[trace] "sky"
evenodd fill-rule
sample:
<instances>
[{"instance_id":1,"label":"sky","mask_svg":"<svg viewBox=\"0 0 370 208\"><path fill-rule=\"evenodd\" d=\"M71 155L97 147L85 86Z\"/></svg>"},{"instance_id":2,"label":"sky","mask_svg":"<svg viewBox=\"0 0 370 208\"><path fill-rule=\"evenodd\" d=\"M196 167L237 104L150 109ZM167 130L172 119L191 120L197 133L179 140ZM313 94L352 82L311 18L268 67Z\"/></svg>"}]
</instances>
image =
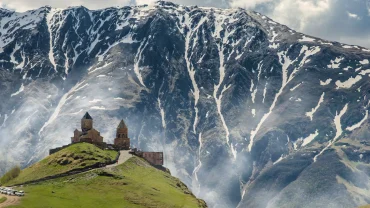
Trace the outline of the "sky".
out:
<instances>
[{"instance_id":1,"label":"sky","mask_svg":"<svg viewBox=\"0 0 370 208\"><path fill-rule=\"evenodd\" d=\"M280 23L284 24L297 31L310 35L329 40L348 44L359 45L365 47L370 48L370 0L205 0L201 1L197 0L173 0L174 3L178 3L184 5L190 5L207 6L227 8L236 8L241 7L250 10L257 11L267 16ZM154 0L58 0L0 0L0 5L5 8L20 11L24 11L41 7L47 5L54 7L63 8L82 5L90 9L97 9L112 6L119 6L149 4Z\"/></svg>"}]
</instances>

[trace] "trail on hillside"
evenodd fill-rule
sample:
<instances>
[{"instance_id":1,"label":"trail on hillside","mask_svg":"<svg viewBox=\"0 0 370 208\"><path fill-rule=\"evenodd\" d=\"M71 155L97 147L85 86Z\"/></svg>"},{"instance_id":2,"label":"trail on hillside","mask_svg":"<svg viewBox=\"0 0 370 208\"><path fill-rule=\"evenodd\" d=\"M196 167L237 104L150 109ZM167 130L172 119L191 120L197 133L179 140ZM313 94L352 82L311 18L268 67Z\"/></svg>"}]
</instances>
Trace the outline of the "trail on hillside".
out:
<instances>
[{"instance_id":1,"label":"trail on hillside","mask_svg":"<svg viewBox=\"0 0 370 208\"><path fill-rule=\"evenodd\" d=\"M6 197L7 199L6 201L0 204L0 208L4 208L12 205L17 205L19 203L20 199L20 197L15 196L11 196L0 194L0 198L2 197Z\"/></svg>"},{"instance_id":2,"label":"trail on hillside","mask_svg":"<svg viewBox=\"0 0 370 208\"><path fill-rule=\"evenodd\" d=\"M110 168L115 167L121 164L122 164L132 157L131 153L130 155L128 150L123 150L125 151L120 151L120 155L118 159L118 160L119 161L114 164L106 166L105 168Z\"/></svg>"}]
</instances>

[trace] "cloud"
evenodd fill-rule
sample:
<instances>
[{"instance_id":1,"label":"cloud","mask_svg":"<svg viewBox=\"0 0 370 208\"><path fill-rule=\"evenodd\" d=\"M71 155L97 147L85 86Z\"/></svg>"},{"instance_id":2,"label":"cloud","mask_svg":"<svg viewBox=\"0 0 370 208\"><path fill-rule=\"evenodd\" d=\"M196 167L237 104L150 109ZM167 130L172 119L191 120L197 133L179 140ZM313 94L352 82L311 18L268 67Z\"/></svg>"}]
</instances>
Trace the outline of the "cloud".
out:
<instances>
[{"instance_id":1,"label":"cloud","mask_svg":"<svg viewBox=\"0 0 370 208\"><path fill-rule=\"evenodd\" d=\"M303 31L306 25L310 23L312 18L319 16L326 12L330 9L330 0L306 1L308 0L284 0L279 2L274 9L272 13L272 17L276 21L284 23L298 30Z\"/></svg>"},{"instance_id":2,"label":"cloud","mask_svg":"<svg viewBox=\"0 0 370 208\"><path fill-rule=\"evenodd\" d=\"M230 2L230 6L233 7L239 7L249 9L253 9L258 5L265 3L271 2L274 0L252 0L248 1L244 0L231 0Z\"/></svg>"},{"instance_id":3,"label":"cloud","mask_svg":"<svg viewBox=\"0 0 370 208\"><path fill-rule=\"evenodd\" d=\"M230 7L240 7L248 9L256 10L270 17L276 21L285 24L298 30L302 30L305 26L312 18L320 15L326 12L330 9L330 0L252 0L248 1L244 0L230 0Z\"/></svg>"},{"instance_id":4,"label":"cloud","mask_svg":"<svg viewBox=\"0 0 370 208\"><path fill-rule=\"evenodd\" d=\"M347 12L349 18L357 20L360 20L361 19L358 15L353 13Z\"/></svg>"},{"instance_id":5,"label":"cloud","mask_svg":"<svg viewBox=\"0 0 370 208\"><path fill-rule=\"evenodd\" d=\"M263 14L268 16L279 23L284 24L293 29L303 33L332 41L336 41L354 45L358 45L370 48L370 29L368 26L370 22L370 0L285 0L230 0L230 7L243 7L251 10L255 10Z\"/></svg>"}]
</instances>

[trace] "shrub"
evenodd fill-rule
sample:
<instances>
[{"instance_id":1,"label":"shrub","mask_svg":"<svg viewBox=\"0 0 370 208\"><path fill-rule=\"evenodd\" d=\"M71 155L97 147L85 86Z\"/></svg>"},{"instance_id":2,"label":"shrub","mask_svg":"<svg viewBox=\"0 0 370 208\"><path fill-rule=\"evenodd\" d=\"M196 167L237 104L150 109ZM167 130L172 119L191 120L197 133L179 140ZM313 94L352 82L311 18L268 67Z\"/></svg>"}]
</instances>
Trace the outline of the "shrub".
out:
<instances>
[{"instance_id":1,"label":"shrub","mask_svg":"<svg viewBox=\"0 0 370 208\"><path fill-rule=\"evenodd\" d=\"M14 167L4 175L4 176L0 178L0 184L4 184L15 178L19 176L20 172L21 171L19 166L15 166L17 167Z\"/></svg>"}]
</instances>

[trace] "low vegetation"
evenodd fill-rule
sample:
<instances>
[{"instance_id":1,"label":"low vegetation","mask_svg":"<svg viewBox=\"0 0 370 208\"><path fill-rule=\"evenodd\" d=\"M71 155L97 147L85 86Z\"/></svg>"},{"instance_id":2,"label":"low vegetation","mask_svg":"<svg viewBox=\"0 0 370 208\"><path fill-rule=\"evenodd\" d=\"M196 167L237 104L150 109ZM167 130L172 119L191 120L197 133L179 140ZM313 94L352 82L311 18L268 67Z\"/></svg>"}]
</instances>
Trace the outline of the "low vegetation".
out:
<instances>
[{"instance_id":1,"label":"low vegetation","mask_svg":"<svg viewBox=\"0 0 370 208\"><path fill-rule=\"evenodd\" d=\"M64 207L73 207L88 208L92 207L109 208L119 208L123 207L138 208L150 207L173 208L185 208L206 207L205 202L196 198L180 180L170 175L170 173L156 169L150 165L143 159L137 157L133 157L124 163L113 168L102 168L79 174L51 180L32 185L27 185L23 187L26 192L26 196L22 200L20 204L13 207L20 208L53 207L53 208Z\"/></svg>"},{"instance_id":2,"label":"low vegetation","mask_svg":"<svg viewBox=\"0 0 370 208\"><path fill-rule=\"evenodd\" d=\"M20 172L19 176L5 182L4 185L10 186L16 184L23 184L23 183L40 179L50 176L61 174L70 171L94 165L100 163L108 163L115 160L118 155L118 152L110 150L102 150L91 144L85 143L80 143L68 147L56 153L51 155L43 160L25 169Z\"/></svg>"},{"instance_id":3,"label":"low vegetation","mask_svg":"<svg viewBox=\"0 0 370 208\"><path fill-rule=\"evenodd\" d=\"M5 197L1 197L0 200L0 204L6 201L8 199Z\"/></svg>"},{"instance_id":4,"label":"low vegetation","mask_svg":"<svg viewBox=\"0 0 370 208\"><path fill-rule=\"evenodd\" d=\"M21 172L20 167L16 166L17 167L14 167L9 171L2 177L0 179L0 184L4 184L19 176L20 172Z\"/></svg>"}]
</instances>

